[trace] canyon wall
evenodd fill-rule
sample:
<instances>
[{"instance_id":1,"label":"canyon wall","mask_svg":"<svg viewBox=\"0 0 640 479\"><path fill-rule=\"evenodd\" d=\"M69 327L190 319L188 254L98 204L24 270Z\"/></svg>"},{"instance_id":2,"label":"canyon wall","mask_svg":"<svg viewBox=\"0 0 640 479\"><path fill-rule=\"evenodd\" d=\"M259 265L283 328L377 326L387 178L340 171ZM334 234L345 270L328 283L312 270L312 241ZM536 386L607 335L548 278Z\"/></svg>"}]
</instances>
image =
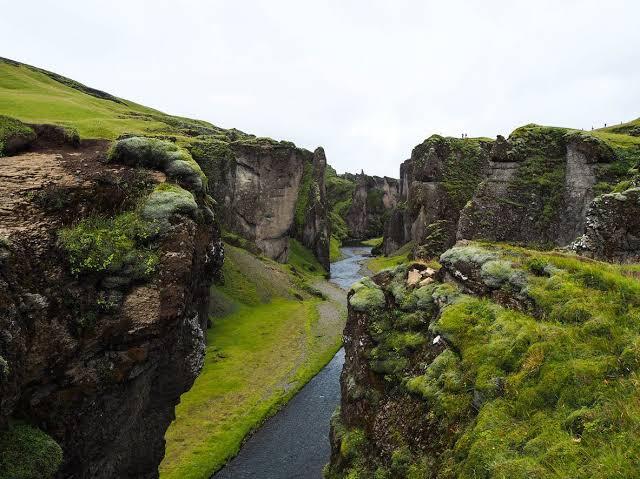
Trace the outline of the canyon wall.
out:
<instances>
[{"instance_id":1,"label":"canyon wall","mask_svg":"<svg viewBox=\"0 0 640 479\"><path fill-rule=\"evenodd\" d=\"M211 198L192 181L201 179L188 154L180 153L172 143L133 139L115 153L108 154L110 141L84 140L79 146L58 128L38 139L28 152L0 159L0 331L0 427L12 435L26 426L31 432L14 444L20 454L4 456L1 465L4 472L32 467L46 478L59 466L56 478L158 478L157 467L164 454L164 434L181 394L189 388L203 365L210 285L222 267L223 249ZM31 442L40 433L51 445L48 450ZM62 132L57 141L51 141L57 131Z\"/></svg>"},{"instance_id":2,"label":"canyon wall","mask_svg":"<svg viewBox=\"0 0 640 479\"><path fill-rule=\"evenodd\" d=\"M385 222L387 221L389 213L397 205L399 193L399 185L396 179L385 177L369 176L362 173L354 175L344 175L355 183L351 204L345 215L345 221L350 234L350 238L360 240L382 236Z\"/></svg>"},{"instance_id":3,"label":"canyon wall","mask_svg":"<svg viewBox=\"0 0 640 479\"><path fill-rule=\"evenodd\" d=\"M212 194L217 202L224 228L254 243L262 254L281 262L287 262L290 236L297 238L312 251L328 271L328 245L329 231L324 183L325 155L321 148L314 153L297 147L289 142L233 134L228 138L202 139L193 143L189 149L210 180Z\"/></svg>"},{"instance_id":4,"label":"canyon wall","mask_svg":"<svg viewBox=\"0 0 640 479\"><path fill-rule=\"evenodd\" d=\"M432 136L413 150L411 158L401 165L400 202L385 225L384 252L390 254L406 243L414 242L413 257L433 257L460 239L478 239L513 242L536 247L567 246L583 234L588 210L596 195L625 187L640 156L640 151L633 146L626 148L611 146L597 135L569 129L528 125L515 130L507 140L500 136L494 141L482 139L457 139Z\"/></svg>"}]
</instances>

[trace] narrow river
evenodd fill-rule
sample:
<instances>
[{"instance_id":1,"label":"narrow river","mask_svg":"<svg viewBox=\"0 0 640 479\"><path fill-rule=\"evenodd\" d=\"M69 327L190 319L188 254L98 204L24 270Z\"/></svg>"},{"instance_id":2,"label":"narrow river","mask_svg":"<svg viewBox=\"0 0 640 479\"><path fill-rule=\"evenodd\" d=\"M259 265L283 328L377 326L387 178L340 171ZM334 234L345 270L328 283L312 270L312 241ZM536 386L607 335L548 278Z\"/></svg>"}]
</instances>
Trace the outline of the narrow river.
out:
<instances>
[{"instance_id":1,"label":"narrow river","mask_svg":"<svg viewBox=\"0 0 640 479\"><path fill-rule=\"evenodd\" d=\"M266 479L322 479L322 468L328 462L330 453L329 440L329 423L331 415L340 402L340 387L339 380L344 360L344 352L342 348L334 357L286 406L270 419L246 441L238 455L221 470L212 479L241 479L245 478ZM365 272L362 263L372 248L368 247L344 247L342 251L344 259L331 265L331 281L341 287L346 293L350 285L359 279Z\"/></svg>"}]
</instances>

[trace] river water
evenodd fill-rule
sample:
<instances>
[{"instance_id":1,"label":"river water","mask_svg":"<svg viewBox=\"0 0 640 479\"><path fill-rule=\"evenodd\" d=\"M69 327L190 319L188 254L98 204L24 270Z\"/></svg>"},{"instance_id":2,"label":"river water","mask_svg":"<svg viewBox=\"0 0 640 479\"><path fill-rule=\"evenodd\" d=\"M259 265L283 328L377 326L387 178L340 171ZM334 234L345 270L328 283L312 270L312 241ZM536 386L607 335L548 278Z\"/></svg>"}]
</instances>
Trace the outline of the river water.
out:
<instances>
[{"instance_id":1,"label":"river water","mask_svg":"<svg viewBox=\"0 0 640 479\"><path fill-rule=\"evenodd\" d=\"M271 418L245 442L239 454L227 464L224 468L214 475L212 479L322 479L322 468L329 460L330 451L329 438L329 423L331 415L340 402L340 387L339 380L344 360L344 352L342 348L328 364L287 403L278 413ZM372 248L367 247L344 247L342 251L344 259L331 265L331 281L347 292L348 288L364 274L362 263Z\"/></svg>"}]
</instances>

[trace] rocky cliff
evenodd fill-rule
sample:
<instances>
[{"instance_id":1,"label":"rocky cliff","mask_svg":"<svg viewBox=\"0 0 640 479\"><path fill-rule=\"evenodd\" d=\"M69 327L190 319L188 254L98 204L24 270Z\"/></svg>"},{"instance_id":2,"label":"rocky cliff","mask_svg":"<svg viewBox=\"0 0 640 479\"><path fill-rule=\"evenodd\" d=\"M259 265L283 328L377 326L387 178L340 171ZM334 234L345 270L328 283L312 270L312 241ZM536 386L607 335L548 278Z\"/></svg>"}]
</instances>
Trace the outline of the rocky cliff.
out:
<instances>
[{"instance_id":1,"label":"rocky cliff","mask_svg":"<svg viewBox=\"0 0 640 479\"><path fill-rule=\"evenodd\" d=\"M289 142L279 142L266 138L257 138L233 132L226 136L201 137L190 146L191 152L210 180L212 193L219 206L223 226L228 230L254 243L262 254L282 262L287 262L290 237L296 237L311 249L328 271L328 239L330 235L327 217L327 207L324 180L326 161L324 151L320 148L313 153L297 147Z\"/></svg>"},{"instance_id":2,"label":"rocky cliff","mask_svg":"<svg viewBox=\"0 0 640 479\"><path fill-rule=\"evenodd\" d=\"M583 260L556 253L543 253L517 248L460 244L439 257L440 264L417 262L389 270L355 284L349 294L349 315L344 338L346 360L341 379L342 401L332 421L332 455L326 478L461 478L552 477L633 477L637 472L638 408L636 381L640 328L635 318L640 308L640 284L625 267Z\"/></svg>"},{"instance_id":3,"label":"rocky cliff","mask_svg":"<svg viewBox=\"0 0 640 479\"><path fill-rule=\"evenodd\" d=\"M635 173L635 167L640 158L640 144L633 138L618 133L581 131L534 125L527 125L516 130L506 139L500 136L494 141L482 139L458 139L433 136L413 150L411 158L401 165L400 202L385 225L384 252L389 254L404 244L414 242L414 257L430 258L440 253L459 239L480 239L511 242L540 247L567 246L583 234L586 224L587 212L594 198L603 193L624 190ZM588 247L595 251L600 251L593 245Z\"/></svg>"},{"instance_id":4,"label":"rocky cliff","mask_svg":"<svg viewBox=\"0 0 640 479\"><path fill-rule=\"evenodd\" d=\"M204 176L187 151L165 141L133 138L112 145L108 140L86 140L79 143L69 129L54 127L30 127L20 124L33 143L29 152L0 159L0 332L0 444L2 448L1 477L45 477L76 478L157 478L157 467L164 454L164 435L181 394L190 387L203 364L210 284L222 265L223 251Z\"/></svg>"},{"instance_id":5,"label":"rocky cliff","mask_svg":"<svg viewBox=\"0 0 640 479\"><path fill-rule=\"evenodd\" d=\"M332 235L340 241L362 240L382 236L385 224L391 211L398 205L399 185L398 180L388 177L369 176L364 173L356 174L346 173L338 176L332 168L327 175L328 201L332 226Z\"/></svg>"},{"instance_id":6,"label":"rocky cliff","mask_svg":"<svg viewBox=\"0 0 640 479\"><path fill-rule=\"evenodd\" d=\"M413 149L411 158L402 164L400 170L400 204L390 215L390 220L385 224L384 253L389 254L408 242L421 246L421 251L415 251L418 256L433 256L455 243L456 233L460 212L486 174L488 166L488 152L492 141L484 139L466 139L446 138L435 134Z\"/></svg>"},{"instance_id":7,"label":"rocky cliff","mask_svg":"<svg viewBox=\"0 0 640 479\"><path fill-rule=\"evenodd\" d=\"M356 175L349 175L355 184L350 206L345 215L345 220L351 239L367 239L382 236L384 225L388 218L390 211L397 206L399 191L398 180L387 177L368 176L362 172Z\"/></svg>"}]
</instances>

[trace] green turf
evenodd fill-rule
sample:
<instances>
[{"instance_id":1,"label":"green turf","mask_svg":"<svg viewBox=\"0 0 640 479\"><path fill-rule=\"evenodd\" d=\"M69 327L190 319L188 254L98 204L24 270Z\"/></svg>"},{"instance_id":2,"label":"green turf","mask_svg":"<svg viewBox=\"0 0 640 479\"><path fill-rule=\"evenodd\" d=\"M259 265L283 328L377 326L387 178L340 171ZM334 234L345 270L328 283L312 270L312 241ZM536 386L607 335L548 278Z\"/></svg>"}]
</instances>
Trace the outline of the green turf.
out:
<instances>
[{"instance_id":1,"label":"green turf","mask_svg":"<svg viewBox=\"0 0 640 479\"><path fill-rule=\"evenodd\" d=\"M34 68L24 65L18 65L0 60L0 114L7 115L29 123L49 123L75 127L82 138L102 138L113 139L124 133L180 134L187 127L193 129L202 128L204 132L212 134L224 131L205 122L170 116L156 110L125 100L117 102L92 96L69 86Z\"/></svg>"},{"instance_id":2,"label":"green turf","mask_svg":"<svg viewBox=\"0 0 640 479\"><path fill-rule=\"evenodd\" d=\"M384 269L392 268L409 261L409 256L414 246L413 242L409 242L390 255L388 256L381 256L372 258L365 263L368 268L373 272L376 273Z\"/></svg>"}]
</instances>

